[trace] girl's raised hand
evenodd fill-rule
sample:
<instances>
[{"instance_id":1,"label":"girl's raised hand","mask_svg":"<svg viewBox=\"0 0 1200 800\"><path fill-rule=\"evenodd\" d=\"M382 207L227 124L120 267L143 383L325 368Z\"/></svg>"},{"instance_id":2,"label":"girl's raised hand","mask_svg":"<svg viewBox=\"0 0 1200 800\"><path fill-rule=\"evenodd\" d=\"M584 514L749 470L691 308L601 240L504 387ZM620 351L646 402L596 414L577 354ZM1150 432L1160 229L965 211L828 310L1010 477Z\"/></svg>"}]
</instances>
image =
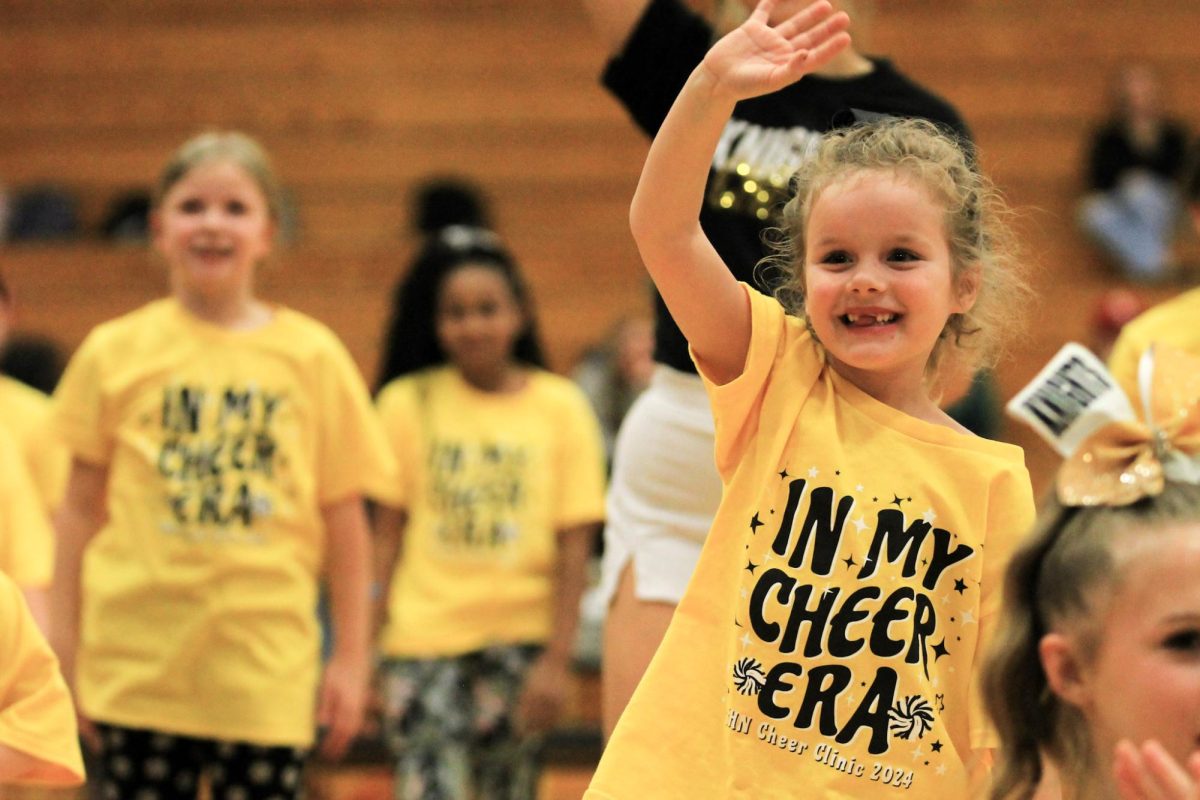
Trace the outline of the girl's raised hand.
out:
<instances>
[{"instance_id":1,"label":"girl's raised hand","mask_svg":"<svg viewBox=\"0 0 1200 800\"><path fill-rule=\"evenodd\" d=\"M1189 757L1186 766L1179 764L1158 742L1151 740L1138 747L1124 739L1117 745L1114 763L1114 773L1120 796L1125 800L1200 800L1200 750Z\"/></svg>"},{"instance_id":2,"label":"girl's raised hand","mask_svg":"<svg viewBox=\"0 0 1200 800\"><path fill-rule=\"evenodd\" d=\"M851 42L846 31L850 18L843 12L833 13L832 5L825 0L812 3L773 27L768 20L779 0L761 0L747 21L718 41L707 53L702 64L712 77L718 89L740 100L777 91L825 65Z\"/></svg>"}]
</instances>

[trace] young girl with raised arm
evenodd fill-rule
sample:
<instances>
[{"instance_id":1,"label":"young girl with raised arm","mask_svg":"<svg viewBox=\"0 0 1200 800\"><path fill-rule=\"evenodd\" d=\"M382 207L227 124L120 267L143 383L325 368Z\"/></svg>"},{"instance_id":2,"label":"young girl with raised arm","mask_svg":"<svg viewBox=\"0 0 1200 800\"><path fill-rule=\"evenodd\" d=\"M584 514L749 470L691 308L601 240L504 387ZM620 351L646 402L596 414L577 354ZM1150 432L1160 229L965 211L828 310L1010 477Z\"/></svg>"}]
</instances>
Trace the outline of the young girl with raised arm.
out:
<instances>
[{"instance_id":1,"label":"young girl with raised arm","mask_svg":"<svg viewBox=\"0 0 1200 800\"><path fill-rule=\"evenodd\" d=\"M959 146L925 121L883 121L828 135L794 178L796 194L785 209L777 263L786 277L777 302L738 285L716 255L697 222L707 164L725 117L736 101L795 81L846 45L845 20L821 1L770 27L771 0L763 1L745 24L718 42L688 80L652 146L631 210L632 229L648 268L688 341L715 408L717 465L724 483L724 497L694 575L663 642L618 724L586 797L592 798L874 797L967 798L983 792L993 735L976 697L975 668L998 601L998 578L1015 539L1034 516L1030 485L1020 449L969 435L939 410L931 387L939 360L957 356L972 359L996 344L998 316L1011 310L1020 286L999 197Z\"/></svg>"},{"instance_id":2,"label":"young girl with raised arm","mask_svg":"<svg viewBox=\"0 0 1200 800\"><path fill-rule=\"evenodd\" d=\"M1058 769L1064 800L1193 800L1200 797L1200 358L1158 344L1141 362L1138 394L1129 400L1102 364L1077 345L1070 345L1010 405L1068 458L1058 473L1055 495L1043 510L1033 533L1016 551L1007 570L1002 616L984 674L987 705L1001 738L992 799L1030 798L1047 759Z\"/></svg>"},{"instance_id":3,"label":"young girl with raised arm","mask_svg":"<svg viewBox=\"0 0 1200 800\"><path fill-rule=\"evenodd\" d=\"M360 375L345 348L327 328L307 316L256 297L255 272L272 251L279 209L277 184L262 148L243 134L213 132L194 137L178 150L162 170L152 222L152 241L169 272L171 295L96 328L75 353L55 394L57 424L74 455L65 502L57 520L59 547L54 594L54 642L80 705L85 733L100 745L106 790L111 797L196 797L203 778L215 798L299 797L301 765L318 725L326 729L322 749L334 756L344 749L360 725L369 670L369 537L362 495L390 492L394 465ZM336 640L333 655L320 675L315 598L322 577L328 582Z\"/></svg>"},{"instance_id":4,"label":"young girl with raised arm","mask_svg":"<svg viewBox=\"0 0 1200 800\"><path fill-rule=\"evenodd\" d=\"M393 334L402 337L405 358L379 396L378 405L401 468L399 505L380 509L378 574L388 619L381 638L388 729L397 761L396 797L406 800L464 799L513 800L534 797L535 737L554 723L565 697L587 558L602 516L605 462L598 423L585 396L572 382L545 370L537 341L530 300L512 260L490 232L477 228L447 228L414 266L401 291Z\"/></svg>"}]
</instances>

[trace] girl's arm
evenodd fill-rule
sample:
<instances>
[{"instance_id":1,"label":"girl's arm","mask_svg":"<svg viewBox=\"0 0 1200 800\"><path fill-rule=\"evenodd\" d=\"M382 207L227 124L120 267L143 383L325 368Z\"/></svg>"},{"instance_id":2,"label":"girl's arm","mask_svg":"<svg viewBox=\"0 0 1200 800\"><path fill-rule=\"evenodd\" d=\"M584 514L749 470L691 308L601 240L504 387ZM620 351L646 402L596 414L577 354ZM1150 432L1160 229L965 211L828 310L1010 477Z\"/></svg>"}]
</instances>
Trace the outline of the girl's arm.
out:
<instances>
[{"instance_id":1,"label":"girl's arm","mask_svg":"<svg viewBox=\"0 0 1200 800\"><path fill-rule=\"evenodd\" d=\"M318 700L317 724L326 729L321 748L324 755L336 759L344 753L362 725L369 674L368 638L369 630L370 534L362 498L355 495L322 508L327 540L327 576L334 641L333 652L325 668Z\"/></svg>"},{"instance_id":2,"label":"girl's arm","mask_svg":"<svg viewBox=\"0 0 1200 800\"><path fill-rule=\"evenodd\" d=\"M374 603L372 626L373 638L377 638L379 633L387 621L389 591L399 557L403 535L407 522L407 514L406 510L380 505L375 508L374 523L374 555L373 559L374 581L372 594Z\"/></svg>"},{"instance_id":3,"label":"girl's arm","mask_svg":"<svg viewBox=\"0 0 1200 800\"><path fill-rule=\"evenodd\" d=\"M578 623L581 598L586 584L586 566L601 524L597 522L580 525L558 531L555 565L552 573L555 577L552 631L545 649L533 666L527 679L517 712L518 727L525 733L541 732L549 729L557 720L568 691L571 663Z\"/></svg>"},{"instance_id":4,"label":"girl's arm","mask_svg":"<svg viewBox=\"0 0 1200 800\"><path fill-rule=\"evenodd\" d=\"M75 690L75 672L79 635L81 584L81 565L84 549L106 520L105 503L109 468L75 459L72 463L62 504L54 520L57 541L54 578L49 598L51 615L48 639L59 660L62 673L75 698L78 711L78 696ZM78 712L80 735L91 748L99 750L98 735L93 725Z\"/></svg>"},{"instance_id":5,"label":"girl's arm","mask_svg":"<svg viewBox=\"0 0 1200 800\"><path fill-rule=\"evenodd\" d=\"M675 321L712 378L721 384L740 374L749 345L750 313L748 305L731 273L700 228L699 217L710 163L721 132L738 100L775 92L823 65L850 43L845 13L834 14L827 0L819 0L772 28L767 21L777 0L762 0L747 22L717 42L687 81L652 144L630 209L631 227L641 255Z\"/></svg>"}]
</instances>

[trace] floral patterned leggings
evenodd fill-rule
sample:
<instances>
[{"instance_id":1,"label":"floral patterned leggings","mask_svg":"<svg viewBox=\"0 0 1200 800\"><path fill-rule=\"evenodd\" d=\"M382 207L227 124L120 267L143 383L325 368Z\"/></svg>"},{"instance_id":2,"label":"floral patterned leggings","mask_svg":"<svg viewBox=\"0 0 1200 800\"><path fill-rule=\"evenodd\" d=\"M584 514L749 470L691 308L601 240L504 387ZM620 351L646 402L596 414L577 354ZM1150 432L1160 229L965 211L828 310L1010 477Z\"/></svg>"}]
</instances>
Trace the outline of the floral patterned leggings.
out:
<instances>
[{"instance_id":1,"label":"floral patterned leggings","mask_svg":"<svg viewBox=\"0 0 1200 800\"><path fill-rule=\"evenodd\" d=\"M516 736L512 720L529 668L542 650L538 645L502 645L450 658L386 661L383 668L386 735L396 763L395 799L403 800L532 800L536 794L537 741Z\"/></svg>"}]
</instances>

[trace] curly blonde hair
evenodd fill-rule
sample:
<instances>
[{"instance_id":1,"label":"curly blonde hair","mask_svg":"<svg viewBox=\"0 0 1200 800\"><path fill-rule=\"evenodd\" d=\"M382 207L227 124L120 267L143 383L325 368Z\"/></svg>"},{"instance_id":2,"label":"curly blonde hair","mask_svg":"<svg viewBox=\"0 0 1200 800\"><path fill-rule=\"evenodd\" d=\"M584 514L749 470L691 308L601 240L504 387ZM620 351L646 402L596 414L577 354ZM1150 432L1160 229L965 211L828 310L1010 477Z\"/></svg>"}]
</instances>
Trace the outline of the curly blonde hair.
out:
<instances>
[{"instance_id":1,"label":"curly blonde hair","mask_svg":"<svg viewBox=\"0 0 1200 800\"><path fill-rule=\"evenodd\" d=\"M813 206L826 188L864 170L894 172L922 186L945 207L945 227L957 286L963 279L978 280L976 301L970 311L950 316L930 356L926 374L932 377L950 348L959 362L970 369L994 364L1000 353L1001 340L1010 338L1031 293L1023 277L1023 262L1011 224L1012 212L992 182L977 169L971 144L952 138L928 120L889 118L835 131L826 136L792 178L794 196L783 208L780 226L767 233L767 242L775 253L760 264L760 276L786 309L796 316L805 316L807 228Z\"/></svg>"}]
</instances>

